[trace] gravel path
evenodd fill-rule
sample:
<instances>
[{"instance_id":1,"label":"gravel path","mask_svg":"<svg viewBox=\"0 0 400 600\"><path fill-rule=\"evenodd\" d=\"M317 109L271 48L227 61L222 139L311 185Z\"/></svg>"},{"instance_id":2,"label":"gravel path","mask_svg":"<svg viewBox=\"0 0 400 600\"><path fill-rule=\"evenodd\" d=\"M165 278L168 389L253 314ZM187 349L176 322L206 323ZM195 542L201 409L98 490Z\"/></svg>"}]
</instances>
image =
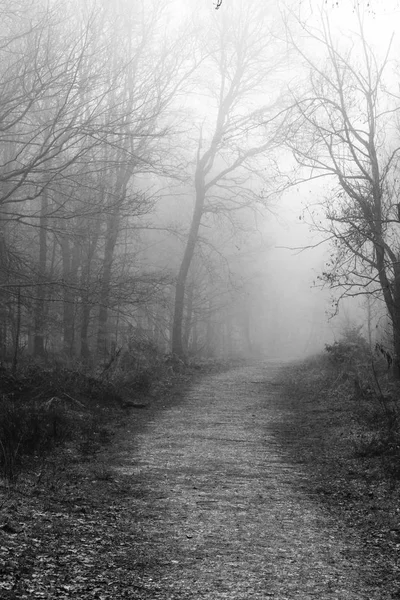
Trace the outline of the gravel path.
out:
<instances>
[{"instance_id":1,"label":"gravel path","mask_svg":"<svg viewBox=\"0 0 400 600\"><path fill-rule=\"evenodd\" d=\"M114 459L115 476L129 477L135 483L128 511L132 511L129 534L137 547L131 564L135 574L135 590L130 593L132 598L252 600L270 598L278 600L294 599L383 600L390 597L374 586L373 573L363 561L362 549L355 533L343 530L306 491L305 475L285 460L283 451L274 439L269 425L285 417L275 407L281 391L273 379L281 365L272 361L250 367L244 367L225 373L206 377L191 387L180 402L153 414L145 429L136 433L134 446L126 439Z\"/></svg>"}]
</instances>

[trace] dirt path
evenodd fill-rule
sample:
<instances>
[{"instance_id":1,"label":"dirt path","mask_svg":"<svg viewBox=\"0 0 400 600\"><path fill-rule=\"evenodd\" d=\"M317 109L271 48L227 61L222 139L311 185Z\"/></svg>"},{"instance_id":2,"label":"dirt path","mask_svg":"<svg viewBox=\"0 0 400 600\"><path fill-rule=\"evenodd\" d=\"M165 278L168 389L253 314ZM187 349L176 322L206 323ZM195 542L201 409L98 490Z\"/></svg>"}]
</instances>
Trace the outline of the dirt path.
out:
<instances>
[{"instance_id":1,"label":"dirt path","mask_svg":"<svg viewBox=\"0 0 400 600\"><path fill-rule=\"evenodd\" d=\"M281 365L271 362L215 375L205 376L182 394L153 402L147 410L133 410L112 448L84 461L77 457L46 471L47 485L27 484L3 501L3 508L11 518L0 530L0 600L198 600L254 600L270 598L277 600L387 600L400 597L378 587L379 575L355 530L328 515L299 465L290 464L288 454L273 434L280 422L293 423L279 404L283 389L275 377ZM288 444L293 443L293 430L287 430Z\"/></svg>"},{"instance_id":2,"label":"dirt path","mask_svg":"<svg viewBox=\"0 0 400 600\"><path fill-rule=\"evenodd\" d=\"M274 598L278 600L311 598L350 600L390 598L384 591L374 588L374 577L364 559L356 534L345 532L305 491L304 475L295 467L285 462L284 454L271 433L271 422L285 418L274 407L280 390L273 380L279 365L271 362L207 377L188 391L183 401L155 414L145 430L137 436L134 450L127 441L121 446L113 467L120 476L129 477L138 491L125 507L132 512L129 535L136 545L131 565L135 591L128 597L137 598L239 600Z\"/></svg>"}]
</instances>

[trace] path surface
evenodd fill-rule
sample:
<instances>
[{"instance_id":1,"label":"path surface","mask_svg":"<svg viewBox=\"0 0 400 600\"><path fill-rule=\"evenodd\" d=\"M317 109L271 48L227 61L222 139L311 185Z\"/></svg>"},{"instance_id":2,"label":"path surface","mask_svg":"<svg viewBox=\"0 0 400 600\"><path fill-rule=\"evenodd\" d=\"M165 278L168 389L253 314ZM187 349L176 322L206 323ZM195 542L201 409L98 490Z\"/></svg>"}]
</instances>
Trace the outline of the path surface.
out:
<instances>
[{"instance_id":1,"label":"path surface","mask_svg":"<svg viewBox=\"0 0 400 600\"><path fill-rule=\"evenodd\" d=\"M137 482L138 493L130 499L132 537L136 540L137 552L132 560L136 583L132 598L173 600L206 599L252 600L270 598L307 600L311 598L347 600L386 599L385 591L374 588L373 575L363 560L356 534L344 532L305 490L304 474L286 461L284 451L273 438L271 424L286 417L276 407L280 390L274 379L280 366L272 361L261 364L206 377L188 391L182 401L154 414L144 431L135 435L135 449L126 444L115 458L114 471Z\"/></svg>"}]
</instances>

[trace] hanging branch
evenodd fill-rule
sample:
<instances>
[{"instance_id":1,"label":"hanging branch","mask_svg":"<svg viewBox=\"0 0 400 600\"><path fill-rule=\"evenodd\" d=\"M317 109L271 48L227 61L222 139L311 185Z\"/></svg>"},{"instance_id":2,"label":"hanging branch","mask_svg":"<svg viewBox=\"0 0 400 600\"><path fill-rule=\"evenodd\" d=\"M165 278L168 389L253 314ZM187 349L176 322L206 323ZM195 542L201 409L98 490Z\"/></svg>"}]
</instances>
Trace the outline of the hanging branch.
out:
<instances>
[{"instance_id":1,"label":"hanging branch","mask_svg":"<svg viewBox=\"0 0 400 600\"><path fill-rule=\"evenodd\" d=\"M216 6L216 10L218 10L222 4L222 1L224 0L217 0Z\"/></svg>"}]
</instances>

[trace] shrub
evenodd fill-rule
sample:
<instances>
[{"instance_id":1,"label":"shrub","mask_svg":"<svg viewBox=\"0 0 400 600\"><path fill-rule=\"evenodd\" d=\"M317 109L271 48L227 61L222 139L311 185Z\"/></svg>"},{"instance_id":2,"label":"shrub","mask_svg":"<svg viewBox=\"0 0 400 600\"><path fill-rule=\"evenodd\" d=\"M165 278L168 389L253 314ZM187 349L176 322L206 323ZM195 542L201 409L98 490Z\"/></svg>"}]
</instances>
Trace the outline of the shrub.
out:
<instances>
[{"instance_id":1,"label":"shrub","mask_svg":"<svg viewBox=\"0 0 400 600\"><path fill-rule=\"evenodd\" d=\"M364 361L368 361L370 354L370 350L367 342L360 332L361 327L352 327L345 330L340 340L330 345L326 344L325 348L332 362L338 365L353 365Z\"/></svg>"},{"instance_id":2,"label":"shrub","mask_svg":"<svg viewBox=\"0 0 400 600\"><path fill-rule=\"evenodd\" d=\"M126 349L116 355L115 360L109 362L106 369L99 373L100 380L108 383L119 394L124 397L148 395L156 390L176 373L177 369L171 367L165 356L151 340L141 339L131 341Z\"/></svg>"},{"instance_id":3,"label":"shrub","mask_svg":"<svg viewBox=\"0 0 400 600\"><path fill-rule=\"evenodd\" d=\"M49 369L30 366L16 378L4 368L0 370L0 475L10 480L15 480L28 457L42 456L49 452L56 446L73 439L79 440L92 438L110 411L118 409L122 401L115 392L113 386L107 382L102 382L79 371L75 371L61 367Z\"/></svg>"},{"instance_id":4,"label":"shrub","mask_svg":"<svg viewBox=\"0 0 400 600\"><path fill-rule=\"evenodd\" d=\"M400 431L398 414L398 401L400 389L399 383L388 379L387 374L382 356L374 356L365 340L356 327L346 331L340 340L331 345L327 345L326 349L332 369L336 370L337 376L333 386L325 391L328 400L357 400L361 401L353 406L358 424L358 431L354 440L356 453L360 456L371 457L381 457L386 471L391 472L393 477L397 478L400 474L400 469L394 468L398 463L400 456Z\"/></svg>"},{"instance_id":5,"label":"shrub","mask_svg":"<svg viewBox=\"0 0 400 600\"><path fill-rule=\"evenodd\" d=\"M76 424L75 417L58 402L52 400L49 404L15 398L11 398L3 395L0 401L0 468L4 477L10 480L15 480L26 456L42 455L56 444L69 439Z\"/></svg>"},{"instance_id":6,"label":"shrub","mask_svg":"<svg viewBox=\"0 0 400 600\"><path fill-rule=\"evenodd\" d=\"M330 443L332 448L346 446L349 456L365 460L362 468L378 469L383 477L397 485L400 478L400 424L399 411L400 383L387 378L387 374L382 375L374 374L371 354L365 340L350 339L350 343L342 339L323 354L312 357L292 366L284 384L287 391L296 401L293 406L301 405L302 409L309 411L305 418L307 425L309 417L311 430L320 417L322 423L326 418L326 437L323 444Z\"/></svg>"}]
</instances>

